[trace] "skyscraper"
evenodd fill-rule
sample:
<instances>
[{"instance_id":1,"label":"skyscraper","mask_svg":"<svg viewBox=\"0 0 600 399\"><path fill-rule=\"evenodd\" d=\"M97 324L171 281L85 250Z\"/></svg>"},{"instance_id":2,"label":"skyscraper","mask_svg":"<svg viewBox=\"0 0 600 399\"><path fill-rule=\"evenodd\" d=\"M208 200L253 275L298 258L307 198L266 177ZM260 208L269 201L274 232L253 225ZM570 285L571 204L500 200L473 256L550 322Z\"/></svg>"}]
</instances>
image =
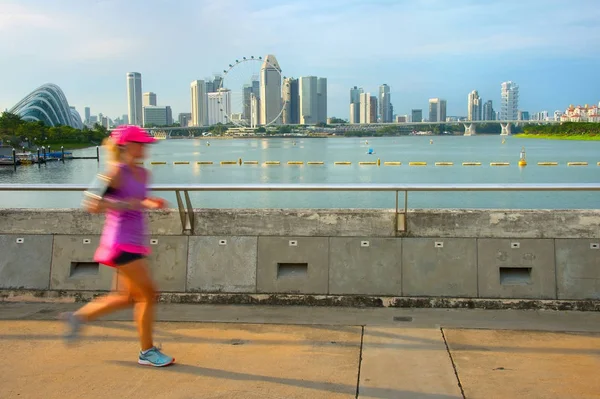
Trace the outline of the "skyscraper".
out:
<instances>
[{"instance_id":1,"label":"skyscraper","mask_svg":"<svg viewBox=\"0 0 600 399\"><path fill-rule=\"evenodd\" d=\"M219 89L217 92L207 93L208 113L208 125L214 125L218 123L226 124L229 122L228 118L231 114L231 100L230 91L226 89Z\"/></svg>"},{"instance_id":2,"label":"skyscraper","mask_svg":"<svg viewBox=\"0 0 600 399\"><path fill-rule=\"evenodd\" d=\"M517 120L518 116L519 89L518 85L511 81L501 83L501 101L500 120Z\"/></svg>"},{"instance_id":3,"label":"skyscraper","mask_svg":"<svg viewBox=\"0 0 600 399\"><path fill-rule=\"evenodd\" d=\"M317 123L327 123L327 78L318 78L317 81Z\"/></svg>"},{"instance_id":4,"label":"skyscraper","mask_svg":"<svg viewBox=\"0 0 600 399\"><path fill-rule=\"evenodd\" d=\"M482 120L487 121L491 121L496 119L496 114L493 108L493 105L492 100L489 100L483 104L483 111Z\"/></svg>"},{"instance_id":5,"label":"skyscraper","mask_svg":"<svg viewBox=\"0 0 600 399\"><path fill-rule=\"evenodd\" d=\"M145 92L147 93L143 93L143 106L156 106L157 104L157 98L155 93L151 92Z\"/></svg>"},{"instance_id":6,"label":"skyscraper","mask_svg":"<svg viewBox=\"0 0 600 399\"><path fill-rule=\"evenodd\" d=\"M478 94L477 90L473 90L468 96L468 110L467 121L478 121L482 119L482 100Z\"/></svg>"},{"instance_id":7,"label":"skyscraper","mask_svg":"<svg viewBox=\"0 0 600 399\"><path fill-rule=\"evenodd\" d=\"M260 91L260 123L264 125L272 122L276 124L282 122L279 115L282 109L282 85L279 65L274 55L267 55L261 68Z\"/></svg>"},{"instance_id":8,"label":"skyscraper","mask_svg":"<svg viewBox=\"0 0 600 399\"><path fill-rule=\"evenodd\" d=\"M390 91L390 87L386 84L384 84L379 87L379 118L382 123L388 123L392 122Z\"/></svg>"},{"instance_id":9,"label":"skyscraper","mask_svg":"<svg viewBox=\"0 0 600 399\"><path fill-rule=\"evenodd\" d=\"M378 113L378 101L376 96L369 96L367 108L368 108L368 114L369 116L367 120L367 123L377 123Z\"/></svg>"},{"instance_id":10,"label":"skyscraper","mask_svg":"<svg viewBox=\"0 0 600 399\"><path fill-rule=\"evenodd\" d=\"M300 113L300 124L314 124L318 123L318 107L317 84L317 76L309 76L307 77L300 77L299 82L300 105L299 109Z\"/></svg>"},{"instance_id":11,"label":"skyscraper","mask_svg":"<svg viewBox=\"0 0 600 399\"><path fill-rule=\"evenodd\" d=\"M364 93L364 92L359 95L360 100L359 105L359 123L362 124L371 123L367 121L371 118L369 114L370 110L369 105L370 93Z\"/></svg>"},{"instance_id":12,"label":"skyscraper","mask_svg":"<svg viewBox=\"0 0 600 399\"><path fill-rule=\"evenodd\" d=\"M422 122L423 118L423 114L422 109L412 109L411 112L411 122Z\"/></svg>"},{"instance_id":13,"label":"skyscraper","mask_svg":"<svg viewBox=\"0 0 600 399\"><path fill-rule=\"evenodd\" d=\"M202 80L196 80L191 83L192 122L192 126L207 126L208 120L207 95L205 91L205 82Z\"/></svg>"},{"instance_id":14,"label":"skyscraper","mask_svg":"<svg viewBox=\"0 0 600 399\"><path fill-rule=\"evenodd\" d=\"M429 100L429 122L446 122L446 100L438 98L434 98Z\"/></svg>"},{"instance_id":15,"label":"skyscraper","mask_svg":"<svg viewBox=\"0 0 600 399\"><path fill-rule=\"evenodd\" d=\"M84 108L85 118L85 123L88 124L90 123L91 110L90 107L86 107Z\"/></svg>"},{"instance_id":16,"label":"skyscraper","mask_svg":"<svg viewBox=\"0 0 600 399\"><path fill-rule=\"evenodd\" d=\"M298 124L299 122L300 109L299 98L299 84L298 79L290 78L285 78L283 84L283 99L284 103L283 120L283 124Z\"/></svg>"},{"instance_id":17,"label":"skyscraper","mask_svg":"<svg viewBox=\"0 0 600 399\"><path fill-rule=\"evenodd\" d=\"M143 124L142 97L142 89L141 74L137 72L127 72L127 87L128 109L129 124L141 126Z\"/></svg>"},{"instance_id":18,"label":"skyscraper","mask_svg":"<svg viewBox=\"0 0 600 399\"><path fill-rule=\"evenodd\" d=\"M258 76L252 76L251 84L244 85L243 90L243 103L244 107L242 115L242 118L250 124L250 120L252 109L252 97L260 98L260 84ZM258 119L253 122L258 123ZM258 111L257 115L260 115L260 112Z\"/></svg>"},{"instance_id":19,"label":"skyscraper","mask_svg":"<svg viewBox=\"0 0 600 399\"><path fill-rule=\"evenodd\" d=\"M358 88L355 86L350 89L350 103L351 107L349 123L360 123L360 96L363 92L363 88Z\"/></svg>"}]
</instances>

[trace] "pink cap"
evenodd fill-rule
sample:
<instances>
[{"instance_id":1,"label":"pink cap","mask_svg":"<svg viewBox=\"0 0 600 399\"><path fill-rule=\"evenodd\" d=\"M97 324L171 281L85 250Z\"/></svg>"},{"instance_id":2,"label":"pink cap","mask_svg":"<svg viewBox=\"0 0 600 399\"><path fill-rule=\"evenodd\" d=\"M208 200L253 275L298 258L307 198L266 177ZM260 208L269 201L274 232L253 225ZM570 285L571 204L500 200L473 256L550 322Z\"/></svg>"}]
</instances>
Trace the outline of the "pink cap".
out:
<instances>
[{"instance_id":1,"label":"pink cap","mask_svg":"<svg viewBox=\"0 0 600 399\"><path fill-rule=\"evenodd\" d=\"M123 145L129 142L134 142L147 144L156 142L156 139L150 135L147 131L135 125L123 125L119 126L111 132L111 138L113 138L118 145Z\"/></svg>"}]
</instances>

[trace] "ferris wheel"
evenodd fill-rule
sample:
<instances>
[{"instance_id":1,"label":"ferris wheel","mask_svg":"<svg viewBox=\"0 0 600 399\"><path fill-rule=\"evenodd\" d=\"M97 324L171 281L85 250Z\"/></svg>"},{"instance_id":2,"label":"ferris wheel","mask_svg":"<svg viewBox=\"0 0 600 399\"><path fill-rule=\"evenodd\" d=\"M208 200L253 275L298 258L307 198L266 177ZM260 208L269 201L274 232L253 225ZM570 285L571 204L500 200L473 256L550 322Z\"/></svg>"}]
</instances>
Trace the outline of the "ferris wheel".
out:
<instances>
[{"instance_id":1,"label":"ferris wheel","mask_svg":"<svg viewBox=\"0 0 600 399\"><path fill-rule=\"evenodd\" d=\"M281 123L281 119L285 106L282 96L282 79L281 70L275 56L269 55L265 57L243 57L228 65L228 68L223 70L223 74L218 91L220 111L225 121L240 127L253 128L257 126L267 126Z\"/></svg>"}]
</instances>

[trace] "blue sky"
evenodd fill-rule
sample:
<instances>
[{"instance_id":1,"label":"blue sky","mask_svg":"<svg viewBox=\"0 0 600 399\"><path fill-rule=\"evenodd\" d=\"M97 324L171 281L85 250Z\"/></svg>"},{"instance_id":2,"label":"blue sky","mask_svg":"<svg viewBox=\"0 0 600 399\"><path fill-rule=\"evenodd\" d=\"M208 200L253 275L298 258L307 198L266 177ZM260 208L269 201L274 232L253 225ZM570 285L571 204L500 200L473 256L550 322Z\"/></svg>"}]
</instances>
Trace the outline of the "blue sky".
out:
<instances>
[{"instance_id":1,"label":"blue sky","mask_svg":"<svg viewBox=\"0 0 600 399\"><path fill-rule=\"evenodd\" d=\"M500 83L509 79L520 85L520 108L529 112L562 110L570 104L598 103L600 99L600 3L596 0L579 0L574 7L562 0L305 0L301 1L265 0L0 0L0 109L9 108L36 87L46 82L58 84L82 115L84 106L91 106L93 115L101 112L112 117L126 113L126 71L136 71L142 74L143 91L157 92L159 105L171 105L174 113L190 112L190 82L223 70L230 63L242 56L275 54L286 76L316 75L328 78L328 115L348 118L349 88L356 85L373 94L381 83L390 84L395 113L406 114L413 108L426 108L429 97L440 97L448 100L448 115L466 115L467 94L475 88L484 100L491 99L499 110Z\"/></svg>"}]
</instances>

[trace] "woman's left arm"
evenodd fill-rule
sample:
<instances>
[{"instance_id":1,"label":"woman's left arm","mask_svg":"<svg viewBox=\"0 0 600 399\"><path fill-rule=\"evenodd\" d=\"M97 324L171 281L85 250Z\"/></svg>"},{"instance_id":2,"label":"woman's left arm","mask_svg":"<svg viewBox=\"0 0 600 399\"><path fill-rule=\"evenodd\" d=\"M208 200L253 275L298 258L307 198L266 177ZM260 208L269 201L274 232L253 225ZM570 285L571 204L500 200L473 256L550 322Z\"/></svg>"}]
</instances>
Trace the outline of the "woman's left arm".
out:
<instances>
[{"instance_id":1,"label":"woman's left arm","mask_svg":"<svg viewBox=\"0 0 600 399\"><path fill-rule=\"evenodd\" d=\"M158 197L147 197L141 201L141 206L146 209L162 209L166 208L168 204L167 201L162 198ZM151 178L150 172L146 169L144 169L145 173L145 179L146 187L148 187L150 182L150 176Z\"/></svg>"}]
</instances>

